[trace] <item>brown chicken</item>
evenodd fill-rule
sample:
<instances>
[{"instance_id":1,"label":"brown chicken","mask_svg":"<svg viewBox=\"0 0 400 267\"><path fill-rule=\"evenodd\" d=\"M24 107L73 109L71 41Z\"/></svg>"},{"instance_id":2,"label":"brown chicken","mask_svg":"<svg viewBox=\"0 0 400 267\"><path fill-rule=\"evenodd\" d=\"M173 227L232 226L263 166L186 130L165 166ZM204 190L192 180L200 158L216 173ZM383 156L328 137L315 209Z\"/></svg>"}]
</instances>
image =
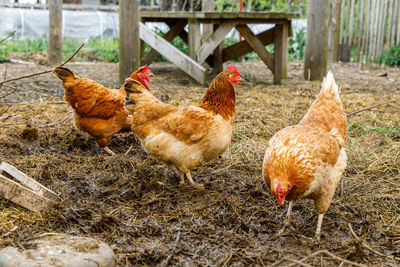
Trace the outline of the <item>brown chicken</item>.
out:
<instances>
[{"instance_id":1,"label":"brown chicken","mask_svg":"<svg viewBox=\"0 0 400 267\"><path fill-rule=\"evenodd\" d=\"M288 225L294 200L306 198L314 201L315 208L319 214L315 238L319 242L323 216L329 207L337 185L346 166L347 157L345 152L346 132L346 120L339 95L339 91L334 79L333 75L330 71L324 80L321 91L307 113L298 125L288 127L281 130L270 139L264 158L263 169L263 176L266 184L277 199L281 207L284 203L285 199L290 200L285 225Z\"/></svg>"},{"instance_id":2,"label":"brown chicken","mask_svg":"<svg viewBox=\"0 0 400 267\"><path fill-rule=\"evenodd\" d=\"M65 98L74 111L74 124L76 128L90 135L96 140L97 144L110 154L114 155L116 154L107 147L111 140L112 136L116 133L127 132L131 131L132 120L124 106L126 93L123 87L119 89L109 89L98 83L90 79L78 77L74 76L71 70L61 67L55 67L52 71L57 77L61 79L65 92ZM147 66L143 66L129 76L138 82L148 90L149 77L152 73Z\"/></svg>"},{"instance_id":3,"label":"brown chicken","mask_svg":"<svg viewBox=\"0 0 400 267\"><path fill-rule=\"evenodd\" d=\"M190 173L191 170L214 159L224 152L231 142L235 109L235 93L234 86L242 80L236 67L229 65L227 71L221 72L212 82L201 102L197 104L181 108L163 103L152 95L143 85L129 78L125 82L124 86L132 105L127 104L126 108L133 117L132 131L137 135L146 151L160 161L176 167L181 173L180 185L184 184L185 175L192 186L199 189L204 189L203 185L194 183Z\"/></svg>"}]
</instances>

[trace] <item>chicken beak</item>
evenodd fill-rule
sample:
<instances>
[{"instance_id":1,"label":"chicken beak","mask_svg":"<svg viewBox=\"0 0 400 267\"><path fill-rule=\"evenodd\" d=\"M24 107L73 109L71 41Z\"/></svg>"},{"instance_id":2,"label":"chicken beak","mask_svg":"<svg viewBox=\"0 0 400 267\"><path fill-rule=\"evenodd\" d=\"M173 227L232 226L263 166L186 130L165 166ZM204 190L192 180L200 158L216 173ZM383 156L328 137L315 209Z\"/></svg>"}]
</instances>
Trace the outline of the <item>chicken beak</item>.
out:
<instances>
[{"instance_id":1,"label":"chicken beak","mask_svg":"<svg viewBox=\"0 0 400 267\"><path fill-rule=\"evenodd\" d=\"M154 77L155 75L151 72L148 76L150 77Z\"/></svg>"},{"instance_id":2,"label":"chicken beak","mask_svg":"<svg viewBox=\"0 0 400 267\"><path fill-rule=\"evenodd\" d=\"M239 82L244 82L244 79L240 77L238 81Z\"/></svg>"}]
</instances>

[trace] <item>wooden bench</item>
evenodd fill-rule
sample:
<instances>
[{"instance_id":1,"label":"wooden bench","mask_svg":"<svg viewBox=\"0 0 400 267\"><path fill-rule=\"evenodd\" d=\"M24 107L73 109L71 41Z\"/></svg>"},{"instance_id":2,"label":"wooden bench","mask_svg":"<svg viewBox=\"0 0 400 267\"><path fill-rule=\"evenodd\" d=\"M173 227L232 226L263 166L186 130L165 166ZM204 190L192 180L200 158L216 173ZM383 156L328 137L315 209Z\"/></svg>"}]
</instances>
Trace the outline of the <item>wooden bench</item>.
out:
<instances>
[{"instance_id":1,"label":"wooden bench","mask_svg":"<svg viewBox=\"0 0 400 267\"><path fill-rule=\"evenodd\" d=\"M291 34L291 19L299 17L299 14L287 13L254 12L140 12L140 38L153 48L147 55L142 54L142 65L152 63L160 53L197 81L203 84L205 83L206 69L201 65L206 61L216 73L222 71L222 63L236 58L252 51L256 52L262 61L266 64L273 74L275 84L279 84L286 76L287 68L288 38ZM244 40L226 48L222 48L223 39L235 27L244 38ZM170 29L162 38L147 27L144 22L165 22ZM177 36L181 37L189 46L189 55L184 54L171 44L172 40ZM214 32L208 39L201 42L200 24L214 24ZM246 24L275 24L275 27L255 35ZM264 47L271 43L275 44L274 55L270 54ZM183 29L188 24L188 33Z\"/></svg>"}]
</instances>

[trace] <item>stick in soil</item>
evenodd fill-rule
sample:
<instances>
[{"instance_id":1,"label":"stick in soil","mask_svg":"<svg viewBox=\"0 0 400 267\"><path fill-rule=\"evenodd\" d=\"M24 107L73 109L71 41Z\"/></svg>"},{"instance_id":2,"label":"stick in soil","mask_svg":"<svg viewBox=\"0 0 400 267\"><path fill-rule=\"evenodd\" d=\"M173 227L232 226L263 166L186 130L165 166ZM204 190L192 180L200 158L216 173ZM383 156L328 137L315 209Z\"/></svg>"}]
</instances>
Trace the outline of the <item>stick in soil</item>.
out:
<instances>
[{"instance_id":1,"label":"stick in soil","mask_svg":"<svg viewBox=\"0 0 400 267\"><path fill-rule=\"evenodd\" d=\"M35 76L44 74L49 73L53 70L51 69L46 71L31 74L19 77L14 78L0 82L0 86L1 86L5 83L7 83L13 81L18 80ZM63 63L58 67L60 67L64 66L67 63L79 52L84 45L84 42L75 52L74 54Z\"/></svg>"},{"instance_id":2,"label":"stick in soil","mask_svg":"<svg viewBox=\"0 0 400 267\"><path fill-rule=\"evenodd\" d=\"M379 106L388 104L390 103L399 101L400 99L395 99L393 100L388 101L380 103L379 103L375 105L365 108L355 111L352 112L346 115L348 117L359 113L363 111L370 110L374 108Z\"/></svg>"},{"instance_id":3,"label":"stick in soil","mask_svg":"<svg viewBox=\"0 0 400 267\"><path fill-rule=\"evenodd\" d=\"M348 226L351 233L356 239L358 241L359 241L362 246L371 252L382 257L384 257L389 258L395 260L400 260L400 258L393 256L393 257L385 255L371 248L366 242L367 241L362 240L357 236L352 227L350 223L348 223Z\"/></svg>"},{"instance_id":4,"label":"stick in soil","mask_svg":"<svg viewBox=\"0 0 400 267\"><path fill-rule=\"evenodd\" d=\"M180 239L181 233L180 231L179 231L176 238L173 250L172 251L168 256L161 266L162 267L166 267L169 263L171 259L175 253L177 245Z\"/></svg>"}]
</instances>

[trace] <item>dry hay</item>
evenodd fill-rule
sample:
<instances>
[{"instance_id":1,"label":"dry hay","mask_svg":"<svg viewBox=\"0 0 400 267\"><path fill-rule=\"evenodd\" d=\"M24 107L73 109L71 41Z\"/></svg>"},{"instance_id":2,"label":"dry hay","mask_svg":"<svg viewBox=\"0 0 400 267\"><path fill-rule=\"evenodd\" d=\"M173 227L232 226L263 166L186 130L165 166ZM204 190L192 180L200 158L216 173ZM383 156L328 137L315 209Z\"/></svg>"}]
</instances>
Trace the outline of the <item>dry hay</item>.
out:
<instances>
[{"instance_id":1,"label":"dry hay","mask_svg":"<svg viewBox=\"0 0 400 267\"><path fill-rule=\"evenodd\" d=\"M311 104L321 84L302 80L302 64L290 63L289 78L282 86L271 86L270 72L259 62L238 63L239 69L248 82L237 86L237 114L233 140L229 149L219 158L193 172L194 179L207 187L204 192L187 187L178 188L178 173L160 164L150 157L141 149L133 135L116 136L109 147L119 155L111 158L89 138L73 129L71 121L62 120L50 127L40 127L64 117L70 109L61 99L62 90L56 77L47 75L10 84L20 89L19 93L8 96L2 101L26 101L21 104L1 105L0 110L9 107L1 116L0 141L1 160L6 160L59 194L62 200L58 207L45 213L35 214L4 200L0 200L0 248L10 245L24 247L24 240L48 232L58 232L95 237L111 245L117 255L119 264L149 265L160 264L169 257L172 265L269 265L275 262L275 266L298 265L338 265L345 260L368 265L395 264L393 259L379 256L364 247L366 241L374 251L390 256L400 257L400 195L399 170L400 146L399 101L348 117L348 166L324 220L320 245L316 245L313 240L317 216L311 202L299 202L293 207L292 224L293 228L278 236L286 210L280 208L261 180L261 166L267 140L281 128L298 122ZM379 102L400 97L398 68L367 67L361 68L343 64L335 64L331 68L341 86L344 109L349 112L370 106ZM149 84L156 96L171 104L186 105L197 102L205 92L205 87L199 86L168 63L151 66L156 75ZM92 78L112 87L117 87L117 71L114 64L69 64L76 74ZM30 71L31 66L9 65L8 74L18 76ZM377 76L387 71L396 82ZM350 233L348 222L352 226L360 241ZM128 156L123 155L132 143L134 147ZM0 65L1 74L5 65ZM58 94L48 94L49 90ZM179 233L179 242L175 242Z\"/></svg>"}]
</instances>

